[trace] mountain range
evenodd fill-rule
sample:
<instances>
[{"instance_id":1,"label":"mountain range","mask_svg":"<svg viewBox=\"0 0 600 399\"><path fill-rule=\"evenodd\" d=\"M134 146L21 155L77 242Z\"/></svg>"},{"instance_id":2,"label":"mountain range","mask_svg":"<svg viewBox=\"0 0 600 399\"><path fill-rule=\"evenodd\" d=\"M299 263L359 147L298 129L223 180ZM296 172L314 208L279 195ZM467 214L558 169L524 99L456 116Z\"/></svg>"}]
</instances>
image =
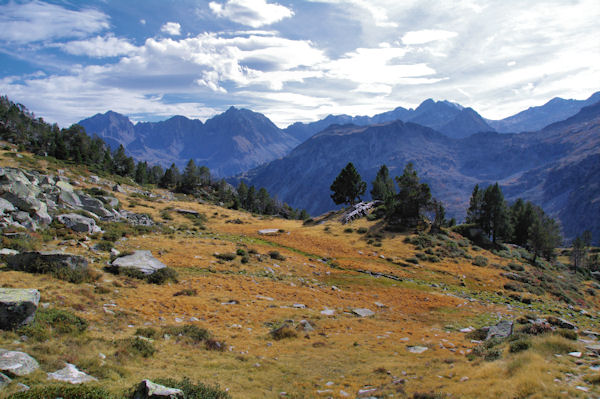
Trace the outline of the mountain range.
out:
<instances>
[{"instance_id":1,"label":"mountain range","mask_svg":"<svg viewBox=\"0 0 600 399\"><path fill-rule=\"evenodd\" d=\"M174 163L180 167L184 166L189 159L194 159L197 164L209 167L214 176L231 176L282 156L286 154L301 142L279 128L263 115L249 110L231 107L227 111L208 120L204 123L181 116L175 116L162 122L141 122L134 125L126 116L110 111L104 114L98 114L79 122L90 135L97 135L102 138L114 149L122 145L130 155L137 159L164 166Z\"/></svg>"}]
</instances>

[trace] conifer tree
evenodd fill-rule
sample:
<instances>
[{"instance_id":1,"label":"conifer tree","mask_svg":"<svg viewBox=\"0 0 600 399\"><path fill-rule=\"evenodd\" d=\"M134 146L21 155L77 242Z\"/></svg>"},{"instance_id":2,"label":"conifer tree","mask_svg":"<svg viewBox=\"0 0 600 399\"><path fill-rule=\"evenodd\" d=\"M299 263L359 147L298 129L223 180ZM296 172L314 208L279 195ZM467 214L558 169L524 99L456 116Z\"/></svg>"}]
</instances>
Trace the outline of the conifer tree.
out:
<instances>
[{"instance_id":1,"label":"conifer tree","mask_svg":"<svg viewBox=\"0 0 600 399\"><path fill-rule=\"evenodd\" d=\"M542 256L548 260L551 260L554 256L554 249L560 245L562 241L559 224L552 218L545 214L545 212L539 207L535 206L534 211L534 217L533 222L529 228L528 235L528 248L534 253L534 257L532 261L535 264L537 257Z\"/></svg>"},{"instance_id":2,"label":"conifer tree","mask_svg":"<svg viewBox=\"0 0 600 399\"><path fill-rule=\"evenodd\" d=\"M334 192L331 197L335 204L347 204L354 205L357 201L360 201L360 196L364 194L366 190L366 183L364 182L352 163L350 162L343 168L330 187L330 190Z\"/></svg>"},{"instance_id":3,"label":"conifer tree","mask_svg":"<svg viewBox=\"0 0 600 399\"><path fill-rule=\"evenodd\" d=\"M394 186L393 179L389 176L389 171L386 165L382 165L377 174L374 181L372 182L372 186L371 195L373 200L380 200L385 201L389 196L394 194Z\"/></svg>"}]
</instances>

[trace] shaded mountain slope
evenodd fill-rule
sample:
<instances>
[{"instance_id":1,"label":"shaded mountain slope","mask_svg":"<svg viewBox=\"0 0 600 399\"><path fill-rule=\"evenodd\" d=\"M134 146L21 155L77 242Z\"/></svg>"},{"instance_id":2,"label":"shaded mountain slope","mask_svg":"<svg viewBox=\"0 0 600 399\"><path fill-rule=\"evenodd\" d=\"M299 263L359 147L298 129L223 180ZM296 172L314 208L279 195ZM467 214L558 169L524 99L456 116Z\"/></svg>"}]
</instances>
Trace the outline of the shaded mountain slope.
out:
<instances>
[{"instance_id":1,"label":"shaded mountain slope","mask_svg":"<svg viewBox=\"0 0 600 399\"><path fill-rule=\"evenodd\" d=\"M597 161L600 156L600 103L582 110L575 116L563 122L554 124L538 132L518 134L479 133L463 139L452 139L424 126L399 121L365 127L352 125L332 126L308 140L285 157L249 172L246 176L250 183L265 187L293 206L305 208L314 215L335 207L330 198L329 185L349 160L354 163L364 180L371 183L380 165L386 164L393 176L400 175L405 164L413 160L422 179L431 185L434 195L445 202L450 215L463 218L472 188L477 182L484 185L500 180L508 199L520 197L536 202L562 221L565 237L572 237L587 228L599 234L600 206L600 168Z\"/></svg>"}]
</instances>

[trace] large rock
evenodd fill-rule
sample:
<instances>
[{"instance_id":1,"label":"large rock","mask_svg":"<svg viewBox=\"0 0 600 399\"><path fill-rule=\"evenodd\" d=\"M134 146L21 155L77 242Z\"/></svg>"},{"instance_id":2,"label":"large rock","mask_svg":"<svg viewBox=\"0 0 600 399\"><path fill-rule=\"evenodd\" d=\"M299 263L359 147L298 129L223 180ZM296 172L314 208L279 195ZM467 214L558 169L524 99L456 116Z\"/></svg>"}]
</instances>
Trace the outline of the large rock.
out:
<instances>
[{"instance_id":1,"label":"large rock","mask_svg":"<svg viewBox=\"0 0 600 399\"><path fill-rule=\"evenodd\" d=\"M0 288L0 329L5 330L11 330L16 329L33 321L40 298L40 294L38 290L34 289L22 289Z\"/></svg>"},{"instance_id":2,"label":"large rock","mask_svg":"<svg viewBox=\"0 0 600 399\"><path fill-rule=\"evenodd\" d=\"M367 317L372 316L376 313L366 308L356 308L351 311L356 315L362 317Z\"/></svg>"},{"instance_id":3,"label":"large rock","mask_svg":"<svg viewBox=\"0 0 600 399\"><path fill-rule=\"evenodd\" d=\"M22 376L30 374L39 368L39 365L37 361L26 353L15 351L8 351L0 348L0 370L8 374L16 376Z\"/></svg>"},{"instance_id":4,"label":"large rock","mask_svg":"<svg viewBox=\"0 0 600 399\"><path fill-rule=\"evenodd\" d=\"M513 330L513 322L508 320L502 320L494 326L489 327L487 334L486 339L487 340L494 338L504 339L508 337L512 334Z\"/></svg>"},{"instance_id":5,"label":"large rock","mask_svg":"<svg viewBox=\"0 0 600 399\"><path fill-rule=\"evenodd\" d=\"M153 257L151 251L147 250L139 250L130 255L123 256L116 259L112 262L112 267L133 269L141 272L144 274L149 275L160 269L164 268L167 266L157 259Z\"/></svg>"},{"instance_id":6,"label":"large rock","mask_svg":"<svg viewBox=\"0 0 600 399\"><path fill-rule=\"evenodd\" d=\"M149 380L143 380L139 385L136 390L134 394L133 399L183 399L184 395L183 391L179 389L171 388L156 384Z\"/></svg>"},{"instance_id":7,"label":"large rock","mask_svg":"<svg viewBox=\"0 0 600 399\"><path fill-rule=\"evenodd\" d=\"M72 384L78 384L90 382L97 381L97 379L77 369L75 365L66 362L66 367L53 373L48 373L48 379L71 383Z\"/></svg>"},{"instance_id":8,"label":"large rock","mask_svg":"<svg viewBox=\"0 0 600 399\"><path fill-rule=\"evenodd\" d=\"M67 227L77 232L90 233L94 233L102 231L98 225L97 227L95 220L78 214L71 213L69 214L58 215L57 220L63 224Z\"/></svg>"},{"instance_id":9,"label":"large rock","mask_svg":"<svg viewBox=\"0 0 600 399\"><path fill-rule=\"evenodd\" d=\"M4 214L7 213L16 211L17 209L12 203L7 200L3 198L0 198L0 213Z\"/></svg>"},{"instance_id":10,"label":"large rock","mask_svg":"<svg viewBox=\"0 0 600 399\"><path fill-rule=\"evenodd\" d=\"M23 271L33 273L47 273L57 271L63 269L68 269L79 272L84 272L88 266L87 260L81 256L65 253L58 251L38 252L34 251L21 253L17 255L6 257L7 266L14 270Z\"/></svg>"},{"instance_id":11,"label":"large rock","mask_svg":"<svg viewBox=\"0 0 600 399\"><path fill-rule=\"evenodd\" d=\"M79 197L82 203L82 208L87 211L95 214L102 218L112 217L112 213L104 207L104 203L100 200L89 196L81 195Z\"/></svg>"}]
</instances>

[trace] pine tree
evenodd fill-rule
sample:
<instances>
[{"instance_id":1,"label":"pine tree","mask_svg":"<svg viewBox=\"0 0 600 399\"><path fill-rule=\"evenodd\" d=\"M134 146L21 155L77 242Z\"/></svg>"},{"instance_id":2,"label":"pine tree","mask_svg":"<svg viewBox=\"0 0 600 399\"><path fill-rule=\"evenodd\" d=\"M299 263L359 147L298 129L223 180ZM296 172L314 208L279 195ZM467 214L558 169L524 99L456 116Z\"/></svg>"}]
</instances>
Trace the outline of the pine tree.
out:
<instances>
[{"instance_id":1,"label":"pine tree","mask_svg":"<svg viewBox=\"0 0 600 399\"><path fill-rule=\"evenodd\" d=\"M588 249L591 244L592 235L590 231L586 230L580 235L575 238L572 243L572 248L570 258L572 264L575 271L582 269L586 267L588 262Z\"/></svg>"},{"instance_id":2,"label":"pine tree","mask_svg":"<svg viewBox=\"0 0 600 399\"><path fill-rule=\"evenodd\" d=\"M478 184L476 184L473 190L470 200L469 208L467 209L467 213L466 222L470 224L475 224L479 226L481 225L481 218L483 202L483 191L481 191Z\"/></svg>"},{"instance_id":3,"label":"pine tree","mask_svg":"<svg viewBox=\"0 0 600 399\"><path fill-rule=\"evenodd\" d=\"M387 198L386 203L386 211L387 209L386 219L390 225L398 225L406 227L411 227L417 225L421 219L423 211L431 205L431 192L429 186L425 183L421 183L412 163L409 163L405 166L403 174L395 179L399 189L398 193Z\"/></svg>"},{"instance_id":4,"label":"pine tree","mask_svg":"<svg viewBox=\"0 0 600 399\"><path fill-rule=\"evenodd\" d=\"M176 187L180 179L180 174L177 166L173 163L165 172L159 183L159 187L168 189Z\"/></svg>"},{"instance_id":5,"label":"pine tree","mask_svg":"<svg viewBox=\"0 0 600 399\"><path fill-rule=\"evenodd\" d=\"M525 202L519 197L511 207L510 211L511 223L513 227L512 238L512 243L524 247L527 245L529 238L529 227L533 224L535 215L534 214L534 210L535 206L530 202Z\"/></svg>"},{"instance_id":6,"label":"pine tree","mask_svg":"<svg viewBox=\"0 0 600 399\"><path fill-rule=\"evenodd\" d=\"M374 181L372 182L372 186L371 195L373 200L380 200L385 201L389 196L394 194L394 186L393 179L389 176L389 171L386 165L382 165L377 174Z\"/></svg>"},{"instance_id":7,"label":"pine tree","mask_svg":"<svg viewBox=\"0 0 600 399\"><path fill-rule=\"evenodd\" d=\"M495 244L499 238L510 238L511 228L508 209L499 185L496 182L494 185L490 186L484 191L481 218L481 227Z\"/></svg>"},{"instance_id":8,"label":"pine tree","mask_svg":"<svg viewBox=\"0 0 600 399\"><path fill-rule=\"evenodd\" d=\"M185 169L181 177L181 179L177 189L177 191L188 194L194 193L200 184L200 175L199 170L195 163L193 159L190 159L187 164Z\"/></svg>"},{"instance_id":9,"label":"pine tree","mask_svg":"<svg viewBox=\"0 0 600 399\"><path fill-rule=\"evenodd\" d=\"M247 202L248 188L244 181L241 181L238 186L237 191L237 197L239 201L239 207L244 208L242 209L247 209L246 206Z\"/></svg>"},{"instance_id":10,"label":"pine tree","mask_svg":"<svg viewBox=\"0 0 600 399\"><path fill-rule=\"evenodd\" d=\"M529 228L528 236L529 235L528 245L530 249L534 254L534 257L532 261L534 264L538 256L542 256L549 260L553 259L554 253L554 249L560 245L562 241L559 224L552 218L545 214L545 212L539 207L535 206L534 211L534 217L533 222Z\"/></svg>"},{"instance_id":11,"label":"pine tree","mask_svg":"<svg viewBox=\"0 0 600 399\"><path fill-rule=\"evenodd\" d=\"M357 201L360 201L360 196L364 194L366 190L366 183L364 182L352 163L350 161L342 170L330 187L330 189L333 193L331 197L335 204L347 204L354 205Z\"/></svg>"},{"instance_id":12,"label":"pine tree","mask_svg":"<svg viewBox=\"0 0 600 399\"><path fill-rule=\"evenodd\" d=\"M139 161L136 167L135 173L135 177L134 179L137 183L142 185L147 183L148 181L148 169L147 164L148 163Z\"/></svg>"}]
</instances>

